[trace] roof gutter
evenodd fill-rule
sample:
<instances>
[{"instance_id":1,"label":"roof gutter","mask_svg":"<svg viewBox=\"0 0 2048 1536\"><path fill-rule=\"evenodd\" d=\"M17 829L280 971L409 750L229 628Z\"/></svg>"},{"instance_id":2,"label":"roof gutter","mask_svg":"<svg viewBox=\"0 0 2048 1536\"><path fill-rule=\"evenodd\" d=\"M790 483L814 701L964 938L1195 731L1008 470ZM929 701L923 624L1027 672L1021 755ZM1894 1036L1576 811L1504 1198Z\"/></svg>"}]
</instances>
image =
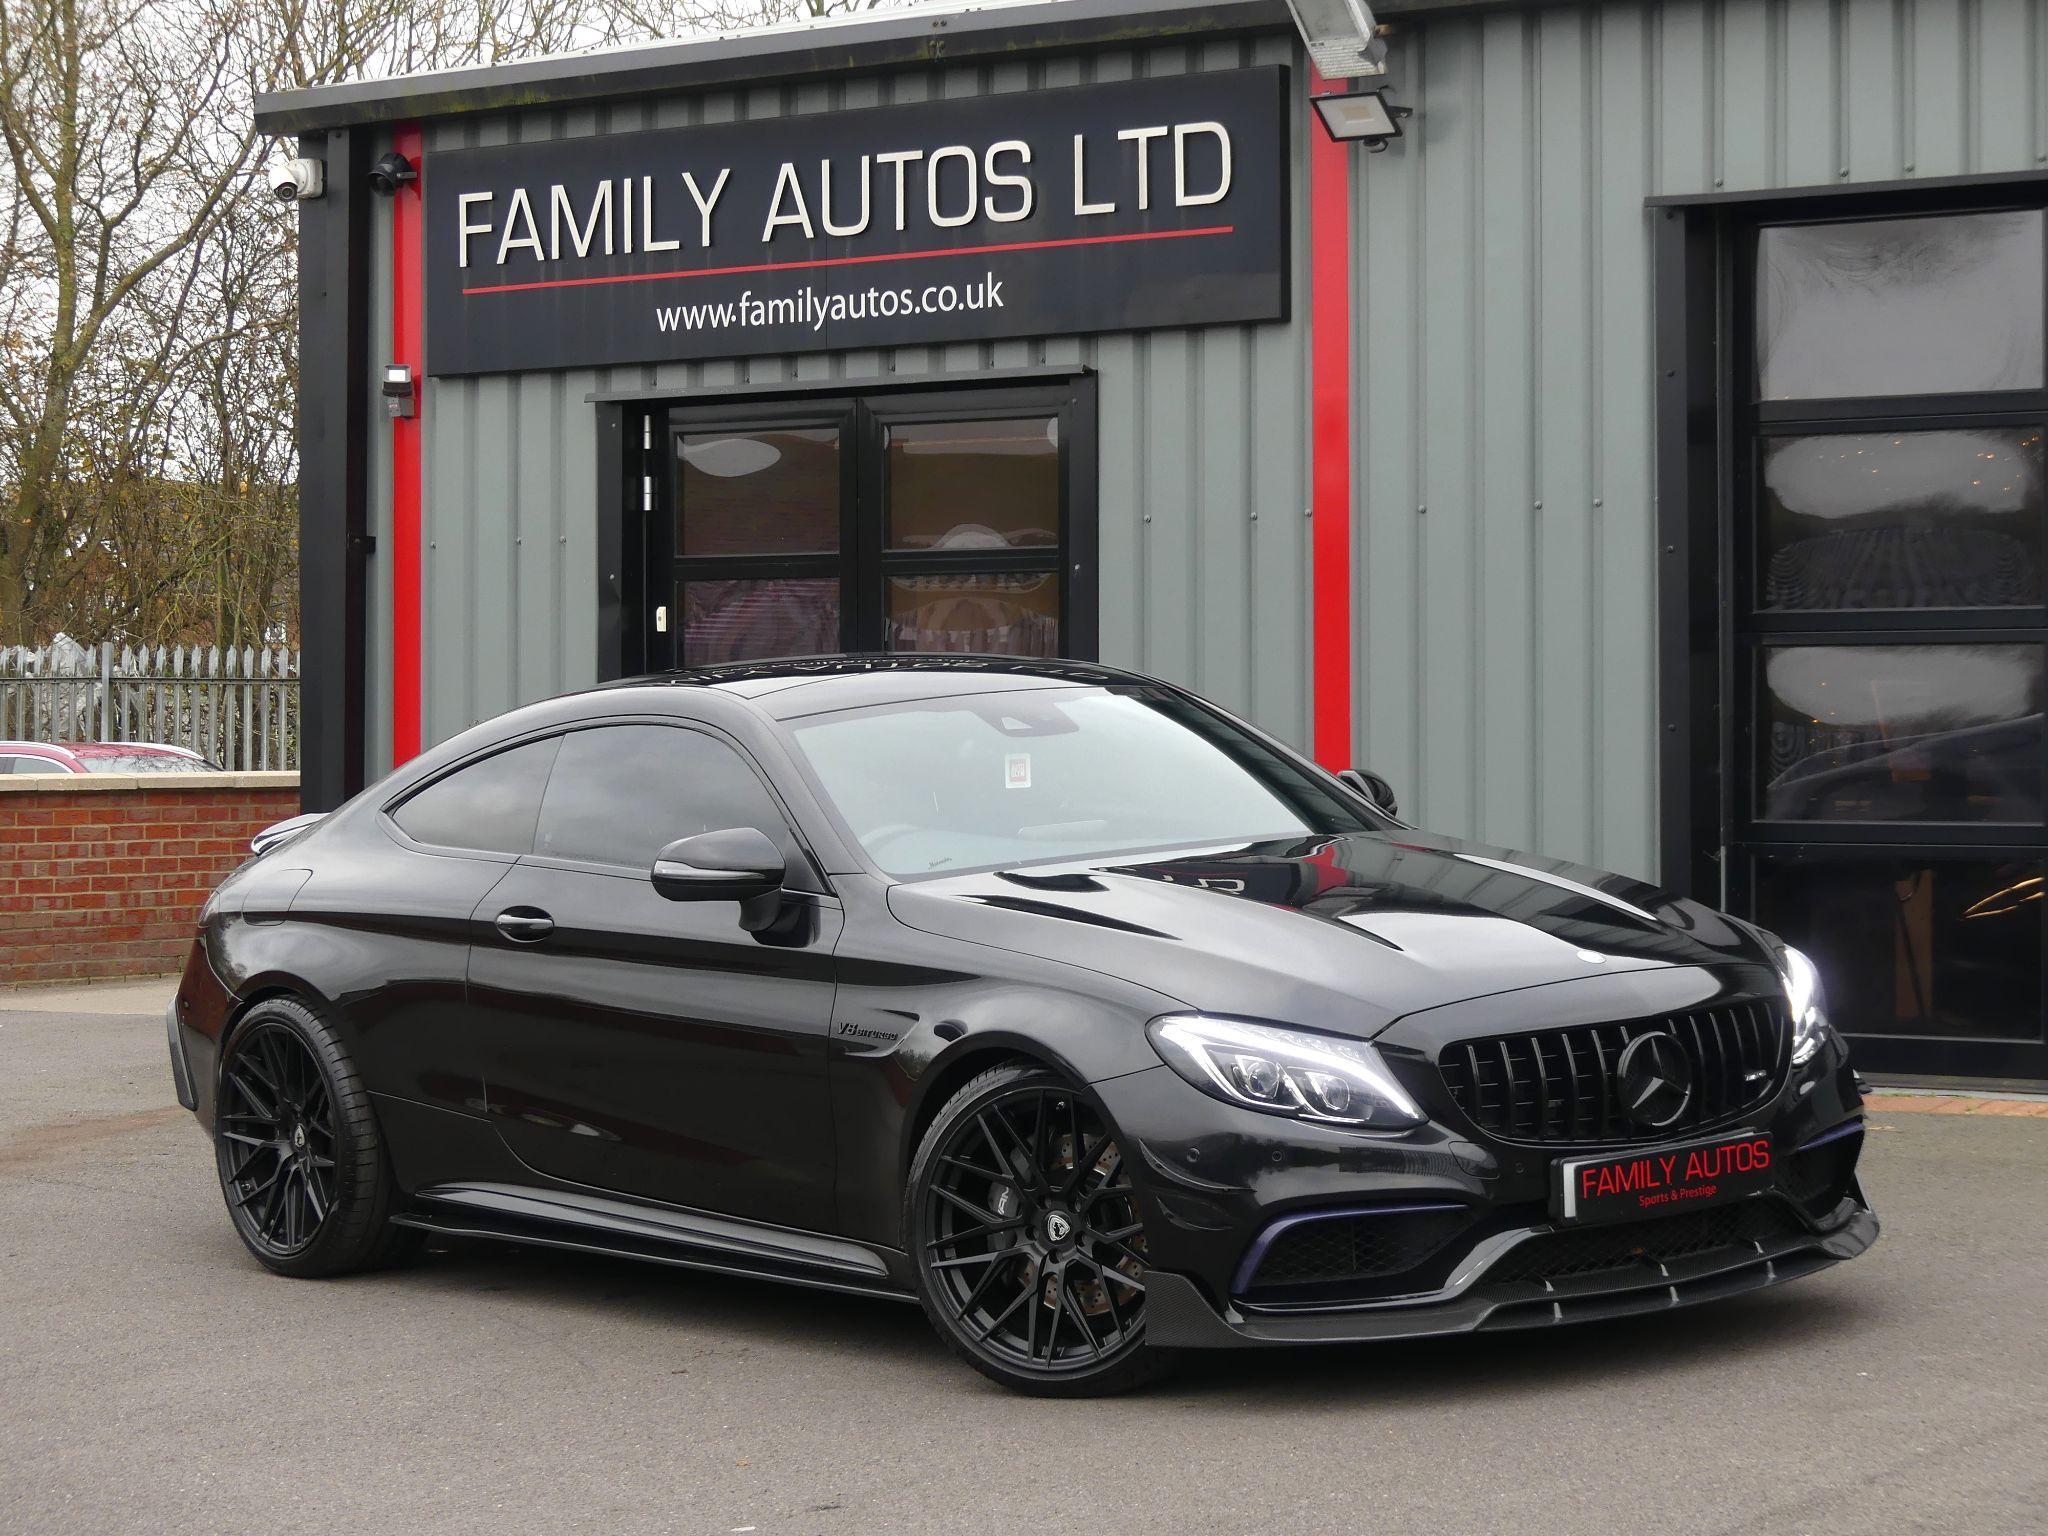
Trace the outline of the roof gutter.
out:
<instances>
[{"instance_id":1,"label":"roof gutter","mask_svg":"<svg viewBox=\"0 0 2048 1536\"><path fill-rule=\"evenodd\" d=\"M811 25L528 60L507 64L262 94L255 99L255 124L264 134L285 135L473 112L521 110L878 69L1018 58L1030 54L1191 38L1209 39L1292 28L1286 0L1034 0L1013 4L997 2L976 9L886 11ZM1385 0L1374 8L1383 20L1568 3L1575 0Z\"/></svg>"}]
</instances>

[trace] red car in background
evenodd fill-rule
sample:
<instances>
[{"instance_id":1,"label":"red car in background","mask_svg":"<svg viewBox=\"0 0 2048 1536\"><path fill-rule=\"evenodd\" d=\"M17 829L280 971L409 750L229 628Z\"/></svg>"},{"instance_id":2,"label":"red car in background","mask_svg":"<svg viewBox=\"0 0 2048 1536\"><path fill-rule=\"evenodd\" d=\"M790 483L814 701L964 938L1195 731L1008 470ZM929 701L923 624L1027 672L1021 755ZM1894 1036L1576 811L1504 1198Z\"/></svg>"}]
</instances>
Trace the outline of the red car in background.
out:
<instances>
[{"instance_id":1,"label":"red car in background","mask_svg":"<svg viewBox=\"0 0 2048 1536\"><path fill-rule=\"evenodd\" d=\"M181 773L220 771L219 766L191 749L173 745L127 742L80 742L64 744L0 740L0 774Z\"/></svg>"}]
</instances>

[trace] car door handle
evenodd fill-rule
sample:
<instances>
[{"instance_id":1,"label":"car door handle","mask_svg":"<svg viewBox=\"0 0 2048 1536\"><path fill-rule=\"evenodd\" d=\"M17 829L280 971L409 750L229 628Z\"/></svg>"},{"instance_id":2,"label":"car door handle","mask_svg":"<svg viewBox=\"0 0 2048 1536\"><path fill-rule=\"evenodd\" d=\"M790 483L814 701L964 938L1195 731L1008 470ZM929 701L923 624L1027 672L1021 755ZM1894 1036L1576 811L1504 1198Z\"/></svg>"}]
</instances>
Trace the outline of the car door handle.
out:
<instances>
[{"instance_id":1,"label":"car door handle","mask_svg":"<svg viewBox=\"0 0 2048 1536\"><path fill-rule=\"evenodd\" d=\"M506 938L516 943L535 943L547 937L554 929L554 921L548 913L532 907L513 907L499 914L495 920L495 927Z\"/></svg>"}]
</instances>

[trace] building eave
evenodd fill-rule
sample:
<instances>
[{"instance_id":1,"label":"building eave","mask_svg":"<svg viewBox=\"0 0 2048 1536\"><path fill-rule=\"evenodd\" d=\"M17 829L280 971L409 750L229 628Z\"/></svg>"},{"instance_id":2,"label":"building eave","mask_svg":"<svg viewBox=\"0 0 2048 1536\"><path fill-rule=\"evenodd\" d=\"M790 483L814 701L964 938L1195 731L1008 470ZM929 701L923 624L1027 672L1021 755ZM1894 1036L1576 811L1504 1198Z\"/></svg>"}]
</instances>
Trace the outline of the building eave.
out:
<instances>
[{"instance_id":1,"label":"building eave","mask_svg":"<svg viewBox=\"0 0 2048 1536\"><path fill-rule=\"evenodd\" d=\"M996 59L1196 37L1211 39L1291 27L1285 0L1025 0L998 2L968 8L918 9L866 14L825 23L547 57L501 65L344 83L257 96L254 123L264 134L287 135L484 111L507 111L619 100L669 92L737 86L885 69ZM1375 9L1385 19L1531 5L1545 0L1391 0Z\"/></svg>"}]
</instances>

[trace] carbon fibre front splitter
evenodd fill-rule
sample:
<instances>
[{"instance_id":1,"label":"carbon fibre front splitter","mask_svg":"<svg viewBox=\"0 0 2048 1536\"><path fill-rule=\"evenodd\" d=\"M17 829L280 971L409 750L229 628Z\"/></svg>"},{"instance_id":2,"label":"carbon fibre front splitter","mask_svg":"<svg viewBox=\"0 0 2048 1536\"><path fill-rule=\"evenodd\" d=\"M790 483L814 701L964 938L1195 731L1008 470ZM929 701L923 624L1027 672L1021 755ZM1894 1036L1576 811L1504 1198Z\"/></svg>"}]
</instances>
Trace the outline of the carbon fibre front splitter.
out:
<instances>
[{"instance_id":1,"label":"carbon fibre front splitter","mask_svg":"<svg viewBox=\"0 0 2048 1536\"><path fill-rule=\"evenodd\" d=\"M1753 1291L1813 1274L1864 1252L1879 1236L1879 1219L1861 1203L1842 1224L1824 1233L1805 1233L1760 1245L1746 1245L1659 1264L1647 1264L1559 1281L1487 1284L1484 1275L1460 1293L1342 1307L1288 1310L1254 1309L1233 1304L1220 1312L1189 1277L1159 1270L1147 1274L1146 1329L1153 1345L1171 1348L1230 1348L1376 1341L1543 1327L1658 1312Z\"/></svg>"}]
</instances>

